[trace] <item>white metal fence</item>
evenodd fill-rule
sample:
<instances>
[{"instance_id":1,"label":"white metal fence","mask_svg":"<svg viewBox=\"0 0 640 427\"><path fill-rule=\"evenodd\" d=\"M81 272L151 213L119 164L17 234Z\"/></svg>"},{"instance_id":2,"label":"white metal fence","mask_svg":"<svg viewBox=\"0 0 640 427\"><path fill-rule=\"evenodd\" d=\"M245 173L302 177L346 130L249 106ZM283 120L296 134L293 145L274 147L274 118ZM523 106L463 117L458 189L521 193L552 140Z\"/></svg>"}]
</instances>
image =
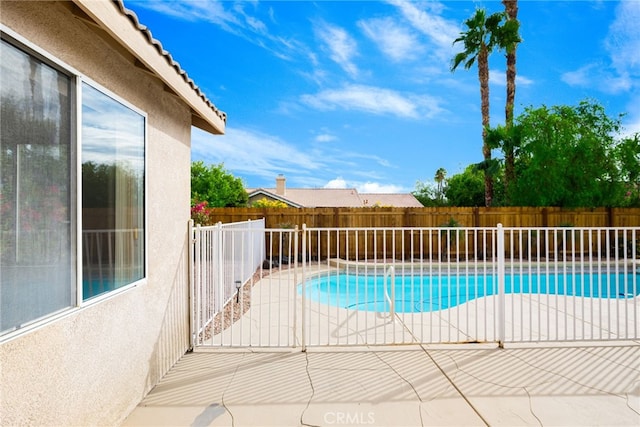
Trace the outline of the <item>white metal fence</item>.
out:
<instances>
[{"instance_id":1,"label":"white metal fence","mask_svg":"<svg viewBox=\"0 0 640 427\"><path fill-rule=\"evenodd\" d=\"M519 342L640 339L640 229L636 228L409 228L355 228L249 229L245 224L226 231L234 241L261 247L264 252L244 257L230 256L231 248L203 237L194 245L196 279L194 289L197 305L195 312L194 347L287 347L407 344L412 343ZM212 267L205 273L199 259L208 251L225 259L228 265L242 264L251 274L245 275L238 288L229 287L223 297L206 279L224 274Z\"/></svg>"},{"instance_id":2,"label":"white metal fence","mask_svg":"<svg viewBox=\"0 0 640 427\"><path fill-rule=\"evenodd\" d=\"M229 310L239 310L230 303L235 294L239 303L239 296L255 283L254 275L265 258L265 221L261 220L226 224L219 223L212 227L190 226L190 234L192 241L190 257L193 261L191 276L192 314L192 338L194 343L232 320L235 314Z\"/></svg>"}]
</instances>

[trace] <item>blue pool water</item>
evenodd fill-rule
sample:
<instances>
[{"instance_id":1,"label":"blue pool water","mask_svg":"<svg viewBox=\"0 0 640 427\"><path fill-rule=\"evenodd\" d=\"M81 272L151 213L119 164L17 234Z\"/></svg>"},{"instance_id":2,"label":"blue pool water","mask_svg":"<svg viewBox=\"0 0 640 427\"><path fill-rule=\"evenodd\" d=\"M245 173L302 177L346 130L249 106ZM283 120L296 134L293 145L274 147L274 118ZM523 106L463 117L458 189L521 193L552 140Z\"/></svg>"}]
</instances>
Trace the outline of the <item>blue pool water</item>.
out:
<instances>
[{"instance_id":1,"label":"blue pool water","mask_svg":"<svg viewBox=\"0 0 640 427\"><path fill-rule=\"evenodd\" d=\"M497 277L490 276L458 275L395 275L395 311L408 313L437 311L455 306L480 297L497 294ZM632 273L582 274L513 274L505 276L505 293L545 294L600 298L630 298L640 294L640 276ZM321 275L308 281L306 285L306 297L314 301L344 308L381 312L389 312L389 306L384 295L384 275L358 275L342 273L341 274ZM391 280L387 278L389 295L391 293ZM297 292L302 293L302 285Z\"/></svg>"}]
</instances>

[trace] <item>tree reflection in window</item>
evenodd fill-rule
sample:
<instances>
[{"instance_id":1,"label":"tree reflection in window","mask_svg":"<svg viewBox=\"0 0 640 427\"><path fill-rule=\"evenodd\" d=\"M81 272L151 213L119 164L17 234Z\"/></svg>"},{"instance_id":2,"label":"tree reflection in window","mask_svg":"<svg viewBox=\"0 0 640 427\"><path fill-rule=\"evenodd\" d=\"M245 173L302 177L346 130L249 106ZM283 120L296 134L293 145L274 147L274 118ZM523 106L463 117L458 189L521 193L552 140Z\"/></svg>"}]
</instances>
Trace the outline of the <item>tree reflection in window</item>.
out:
<instances>
[{"instance_id":1,"label":"tree reflection in window","mask_svg":"<svg viewBox=\"0 0 640 427\"><path fill-rule=\"evenodd\" d=\"M85 83L83 87L82 144L82 203L83 225L83 297L87 299L132 283L144 277L144 155L145 146L144 116Z\"/></svg>"}]
</instances>

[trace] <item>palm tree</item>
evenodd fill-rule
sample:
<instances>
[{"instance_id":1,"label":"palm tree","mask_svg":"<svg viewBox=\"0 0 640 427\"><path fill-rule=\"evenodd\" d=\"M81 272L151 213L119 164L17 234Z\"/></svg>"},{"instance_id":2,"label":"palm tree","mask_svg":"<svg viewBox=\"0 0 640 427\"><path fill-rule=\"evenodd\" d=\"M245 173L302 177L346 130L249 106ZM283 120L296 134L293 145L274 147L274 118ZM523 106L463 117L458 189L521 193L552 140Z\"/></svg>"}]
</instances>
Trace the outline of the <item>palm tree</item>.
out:
<instances>
[{"instance_id":1,"label":"palm tree","mask_svg":"<svg viewBox=\"0 0 640 427\"><path fill-rule=\"evenodd\" d=\"M489 55L498 44L497 37L501 23L504 17L504 13L495 13L487 17L485 9L477 9L474 15L465 21L466 29L453 43L463 42L464 50L453 57L451 68L452 73L463 62L465 69L469 69L477 62L481 100L483 155L485 165L491 162L491 150L486 142L486 130L490 125L489 100L489 68L488 61ZM491 206L493 195L493 178L485 169L485 206Z\"/></svg>"},{"instance_id":2,"label":"palm tree","mask_svg":"<svg viewBox=\"0 0 640 427\"><path fill-rule=\"evenodd\" d=\"M507 65L506 78L505 126L508 134L513 126L514 109L516 86L516 50L517 46L521 41L519 34L519 22L517 18L518 7L517 0L502 0L508 19L501 28L498 43L506 52L506 59ZM508 202L509 194L509 184L515 180L514 153L514 148L513 144L508 144L505 147L505 193Z\"/></svg>"},{"instance_id":3,"label":"palm tree","mask_svg":"<svg viewBox=\"0 0 640 427\"><path fill-rule=\"evenodd\" d=\"M437 183L437 199L441 201L443 197L443 183L445 179L446 175L446 171L445 169L441 167L436 172L434 178Z\"/></svg>"},{"instance_id":4,"label":"palm tree","mask_svg":"<svg viewBox=\"0 0 640 427\"><path fill-rule=\"evenodd\" d=\"M498 42L502 48L506 50L507 70L506 74L507 96L505 109L506 117L506 127L513 125L513 114L516 88L515 84L516 76L516 52L517 44L521 42L519 34L519 22L517 19L518 7L517 0L502 0L505 10L507 16L507 20L501 28L501 32Z\"/></svg>"}]
</instances>

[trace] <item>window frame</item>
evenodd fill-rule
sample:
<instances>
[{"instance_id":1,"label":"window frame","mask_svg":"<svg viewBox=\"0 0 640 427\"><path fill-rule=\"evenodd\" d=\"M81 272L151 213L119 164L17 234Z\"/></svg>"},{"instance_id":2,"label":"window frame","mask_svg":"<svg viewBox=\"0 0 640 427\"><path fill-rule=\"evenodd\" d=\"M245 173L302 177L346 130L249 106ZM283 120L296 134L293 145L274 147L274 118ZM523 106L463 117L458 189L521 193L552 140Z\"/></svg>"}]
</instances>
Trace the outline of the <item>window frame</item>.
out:
<instances>
[{"instance_id":1,"label":"window frame","mask_svg":"<svg viewBox=\"0 0 640 427\"><path fill-rule=\"evenodd\" d=\"M82 201L82 150L83 146L82 135L82 84L87 84L104 95L118 102L141 116L144 120L143 136L144 140L143 148L144 152L143 201L142 205L144 230L143 231L143 277L119 288L96 295L85 300L82 292L83 288L82 239L83 224L82 219L82 207L80 202L77 211L78 229L77 234L77 244L80 249L77 255L78 270L77 281L77 296L81 306L90 305L101 301L111 296L129 289L147 281L148 273L148 226L147 193L148 179L147 175L148 169L148 157L147 153L148 143L148 115L143 111L88 77L76 78L76 91L78 106L75 114L78 119L76 139L78 141L76 149L76 157L77 163L76 168L77 176L76 180L77 192L76 202Z\"/></svg>"},{"instance_id":2,"label":"window frame","mask_svg":"<svg viewBox=\"0 0 640 427\"><path fill-rule=\"evenodd\" d=\"M68 76L71 81L71 104L70 127L72 131L70 137L71 150L70 193L76 195L70 199L71 218L74 222L71 251L75 251L75 266L73 262L68 268L75 268L75 305L56 311L29 322L19 328L0 332L0 344L37 330L66 317L76 314L104 301L116 297L148 282L149 264L148 180L149 114L128 101L11 29L0 23L0 39L34 57L61 73ZM143 277L121 287L108 291L85 300L83 298L83 272L82 173L82 86L84 82L105 96L112 99L140 115L144 119L143 135L144 141L143 146L144 156L143 200L142 204L144 228L143 233Z\"/></svg>"}]
</instances>

